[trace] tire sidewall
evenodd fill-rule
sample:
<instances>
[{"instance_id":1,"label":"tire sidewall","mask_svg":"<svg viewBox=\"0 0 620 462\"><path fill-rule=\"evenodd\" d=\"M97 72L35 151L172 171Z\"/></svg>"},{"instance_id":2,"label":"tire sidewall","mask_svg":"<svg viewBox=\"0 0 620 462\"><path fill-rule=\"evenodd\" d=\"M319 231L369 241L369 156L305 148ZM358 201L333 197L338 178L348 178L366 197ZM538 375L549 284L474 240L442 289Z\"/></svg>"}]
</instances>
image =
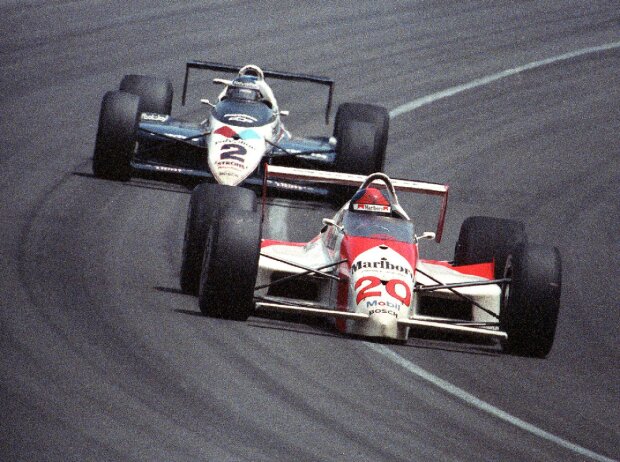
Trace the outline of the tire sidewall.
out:
<instances>
[{"instance_id":1,"label":"tire sidewall","mask_svg":"<svg viewBox=\"0 0 620 462\"><path fill-rule=\"evenodd\" d=\"M561 261L558 248L522 243L508 255L504 275L512 280L502 291L502 301L500 311L500 328L508 334L508 339L503 342L504 350L512 354L544 358L550 351L554 340L560 304L561 286Z\"/></svg>"},{"instance_id":2,"label":"tire sidewall","mask_svg":"<svg viewBox=\"0 0 620 462\"><path fill-rule=\"evenodd\" d=\"M209 316L242 321L246 320L253 312L254 286L257 278L261 231L260 212L232 212L221 209L215 218L209 230L204 253L199 292L199 305L202 312Z\"/></svg>"},{"instance_id":3,"label":"tire sidewall","mask_svg":"<svg viewBox=\"0 0 620 462\"><path fill-rule=\"evenodd\" d=\"M93 159L93 172L97 177L121 181L125 181L131 178L131 160L135 150L139 120L139 110L140 98L135 95L118 91L106 92L103 98L100 112Z\"/></svg>"},{"instance_id":4,"label":"tire sidewall","mask_svg":"<svg viewBox=\"0 0 620 462\"><path fill-rule=\"evenodd\" d=\"M194 188L190 200L184 234L180 280L181 289L186 293L196 295L198 294L204 254L209 230L219 211L223 209L244 212L256 211L257 203L256 195L251 190L239 187L216 184L203 183Z\"/></svg>"}]
</instances>

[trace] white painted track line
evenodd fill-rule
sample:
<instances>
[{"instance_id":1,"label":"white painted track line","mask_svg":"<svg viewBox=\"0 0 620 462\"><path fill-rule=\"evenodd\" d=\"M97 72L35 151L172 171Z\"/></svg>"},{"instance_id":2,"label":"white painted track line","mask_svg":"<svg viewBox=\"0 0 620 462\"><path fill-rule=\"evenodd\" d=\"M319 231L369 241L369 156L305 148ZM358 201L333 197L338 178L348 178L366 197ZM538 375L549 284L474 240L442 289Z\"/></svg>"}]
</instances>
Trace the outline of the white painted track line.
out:
<instances>
[{"instance_id":1,"label":"white painted track line","mask_svg":"<svg viewBox=\"0 0 620 462\"><path fill-rule=\"evenodd\" d=\"M414 100L392 109L389 113L391 119L398 116L412 111L420 107L450 96L475 88L480 87L504 78L512 76L525 71L586 55L616 48L620 48L620 42L614 42L599 46L586 48L538 61L533 62L520 66L480 78L467 83L446 89Z\"/></svg>"},{"instance_id":2,"label":"white painted track line","mask_svg":"<svg viewBox=\"0 0 620 462\"><path fill-rule=\"evenodd\" d=\"M367 347L416 376L430 383L471 406L487 413L514 426L567 449L579 455L601 462L614 462L614 460L552 434L518 418L480 399L427 371L382 345L368 342L363 342ZM530 63L490 75L416 99L397 107L389 112L390 118L394 118L436 101L468 90L486 85L501 79L515 75L522 72L593 53L620 48L620 42L614 42L599 46L586 48Z\"/></svg>"},{"instance_id":3,"label":"white painted track line","mask_svg":"<svg viewBox=\"0 0 620 462\"><path fill-rule=\"evenodd\" d=\"M364 342L367 347L416 376L430 383L451 395L474 407L527 432L565 448L581 456L584 456L596 461L605 462L614 462L614 460L599 454L561 438L537 427L514 416L476 397L464 390L438 377L404 358L385 346L380 344Z\"/></svg>"}]
</instances>

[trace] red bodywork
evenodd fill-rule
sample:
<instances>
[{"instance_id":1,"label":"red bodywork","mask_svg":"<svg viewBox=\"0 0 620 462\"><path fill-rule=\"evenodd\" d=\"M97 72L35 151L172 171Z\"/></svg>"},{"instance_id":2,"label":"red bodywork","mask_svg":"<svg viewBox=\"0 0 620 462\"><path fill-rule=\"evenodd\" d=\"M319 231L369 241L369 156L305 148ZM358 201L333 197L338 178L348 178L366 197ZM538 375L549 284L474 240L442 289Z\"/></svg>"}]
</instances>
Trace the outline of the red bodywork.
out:
<instances>
[{"instance_id":1,"label":"red bodywork","mask_svg":"<svg viewBox=\"0 0 620 462\"><path fill-rule=\"evenodd\" d=\"M337 303L337 309L341 311L347 311L349 304L349 287L350 269L357 257L366 251L381 245L385 245L400 254L410 264L412 269L416 268L418 257L418 248L416 244L394 240L391 236L385 236L378 235L371 237L347 236L343 238L340 249L340 256L342 260L346 260L346 263L342 263L338 269L338 274L340 281L338 288ZM344 332L346 327L346 322L343 318L336 320L336 326L339 331Z\"/></svg>"}]
</instances>

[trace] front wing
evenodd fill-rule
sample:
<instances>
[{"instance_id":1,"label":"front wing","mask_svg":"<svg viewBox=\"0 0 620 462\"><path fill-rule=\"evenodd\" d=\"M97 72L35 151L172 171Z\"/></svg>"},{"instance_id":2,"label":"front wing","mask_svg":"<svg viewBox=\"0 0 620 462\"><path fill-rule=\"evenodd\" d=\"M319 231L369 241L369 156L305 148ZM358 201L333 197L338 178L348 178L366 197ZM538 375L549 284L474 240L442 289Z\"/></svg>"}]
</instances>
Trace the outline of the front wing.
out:
<instances>
[{"instance_id":1,"label":"front wing","mask_svg":"<svg viewBox=\"0 0 620 462\"><path fill-rule=\"evenodd\" d=\"M327 307L320 307L312 305L285 303L281 300L268 298L261 298L256 300L255 305L258 310L271 311L301 314L322 317L328 317L338 319L348 319L356 321L367 321L371 316L367 314L334 310ZM398 326L408 327L429 328L442 331L465 334L474 334L482 337L502 339L507 339L507 334L499 330L492 330L488 328L457 324L439 321L433 321L426 319L416 319L415 317L410 319L397 319Z\"/></svg>"}]
</instances>

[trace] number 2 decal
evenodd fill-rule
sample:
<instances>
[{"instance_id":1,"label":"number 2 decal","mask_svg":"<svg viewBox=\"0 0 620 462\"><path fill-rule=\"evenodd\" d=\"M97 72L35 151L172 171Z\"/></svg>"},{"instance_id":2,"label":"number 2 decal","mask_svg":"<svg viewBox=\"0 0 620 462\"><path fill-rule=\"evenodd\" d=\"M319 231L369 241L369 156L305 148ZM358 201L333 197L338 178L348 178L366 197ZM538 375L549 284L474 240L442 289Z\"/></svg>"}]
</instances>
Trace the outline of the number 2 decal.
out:
<instances>
[{"instance_id":1,"label":"number 2 decal","mask_svg":"<svg viewBox=\"0 0 620 462\"><path fill-rule=\"evenodd\" d=\"M376 296L381 296L381 291L375 290L370 290L383 284L377 276L366 276L357 280L355 284L355 289L360 289L356 297L356 303L358 304L366 298ZM411 300L411 291L408 285L404 281L397 279L392 279L386 283L386 290L389 295L409 307ZM404 294L399 289L404 289ZM367 282L364 286L363 284Z\"/></svg>"},{"instance_id":2,"label":"number 2 decal","mask_svg":"<svg viewBox=\"0 0 620 462\"><path fill-rule=\"evenodd\" d=\"M248 152L243 146L236 144L224 144L221 148L221 155L220 159L222 160L233 159L231 160L243 161L243 156Z\"/></svg>"}]
</instances>

